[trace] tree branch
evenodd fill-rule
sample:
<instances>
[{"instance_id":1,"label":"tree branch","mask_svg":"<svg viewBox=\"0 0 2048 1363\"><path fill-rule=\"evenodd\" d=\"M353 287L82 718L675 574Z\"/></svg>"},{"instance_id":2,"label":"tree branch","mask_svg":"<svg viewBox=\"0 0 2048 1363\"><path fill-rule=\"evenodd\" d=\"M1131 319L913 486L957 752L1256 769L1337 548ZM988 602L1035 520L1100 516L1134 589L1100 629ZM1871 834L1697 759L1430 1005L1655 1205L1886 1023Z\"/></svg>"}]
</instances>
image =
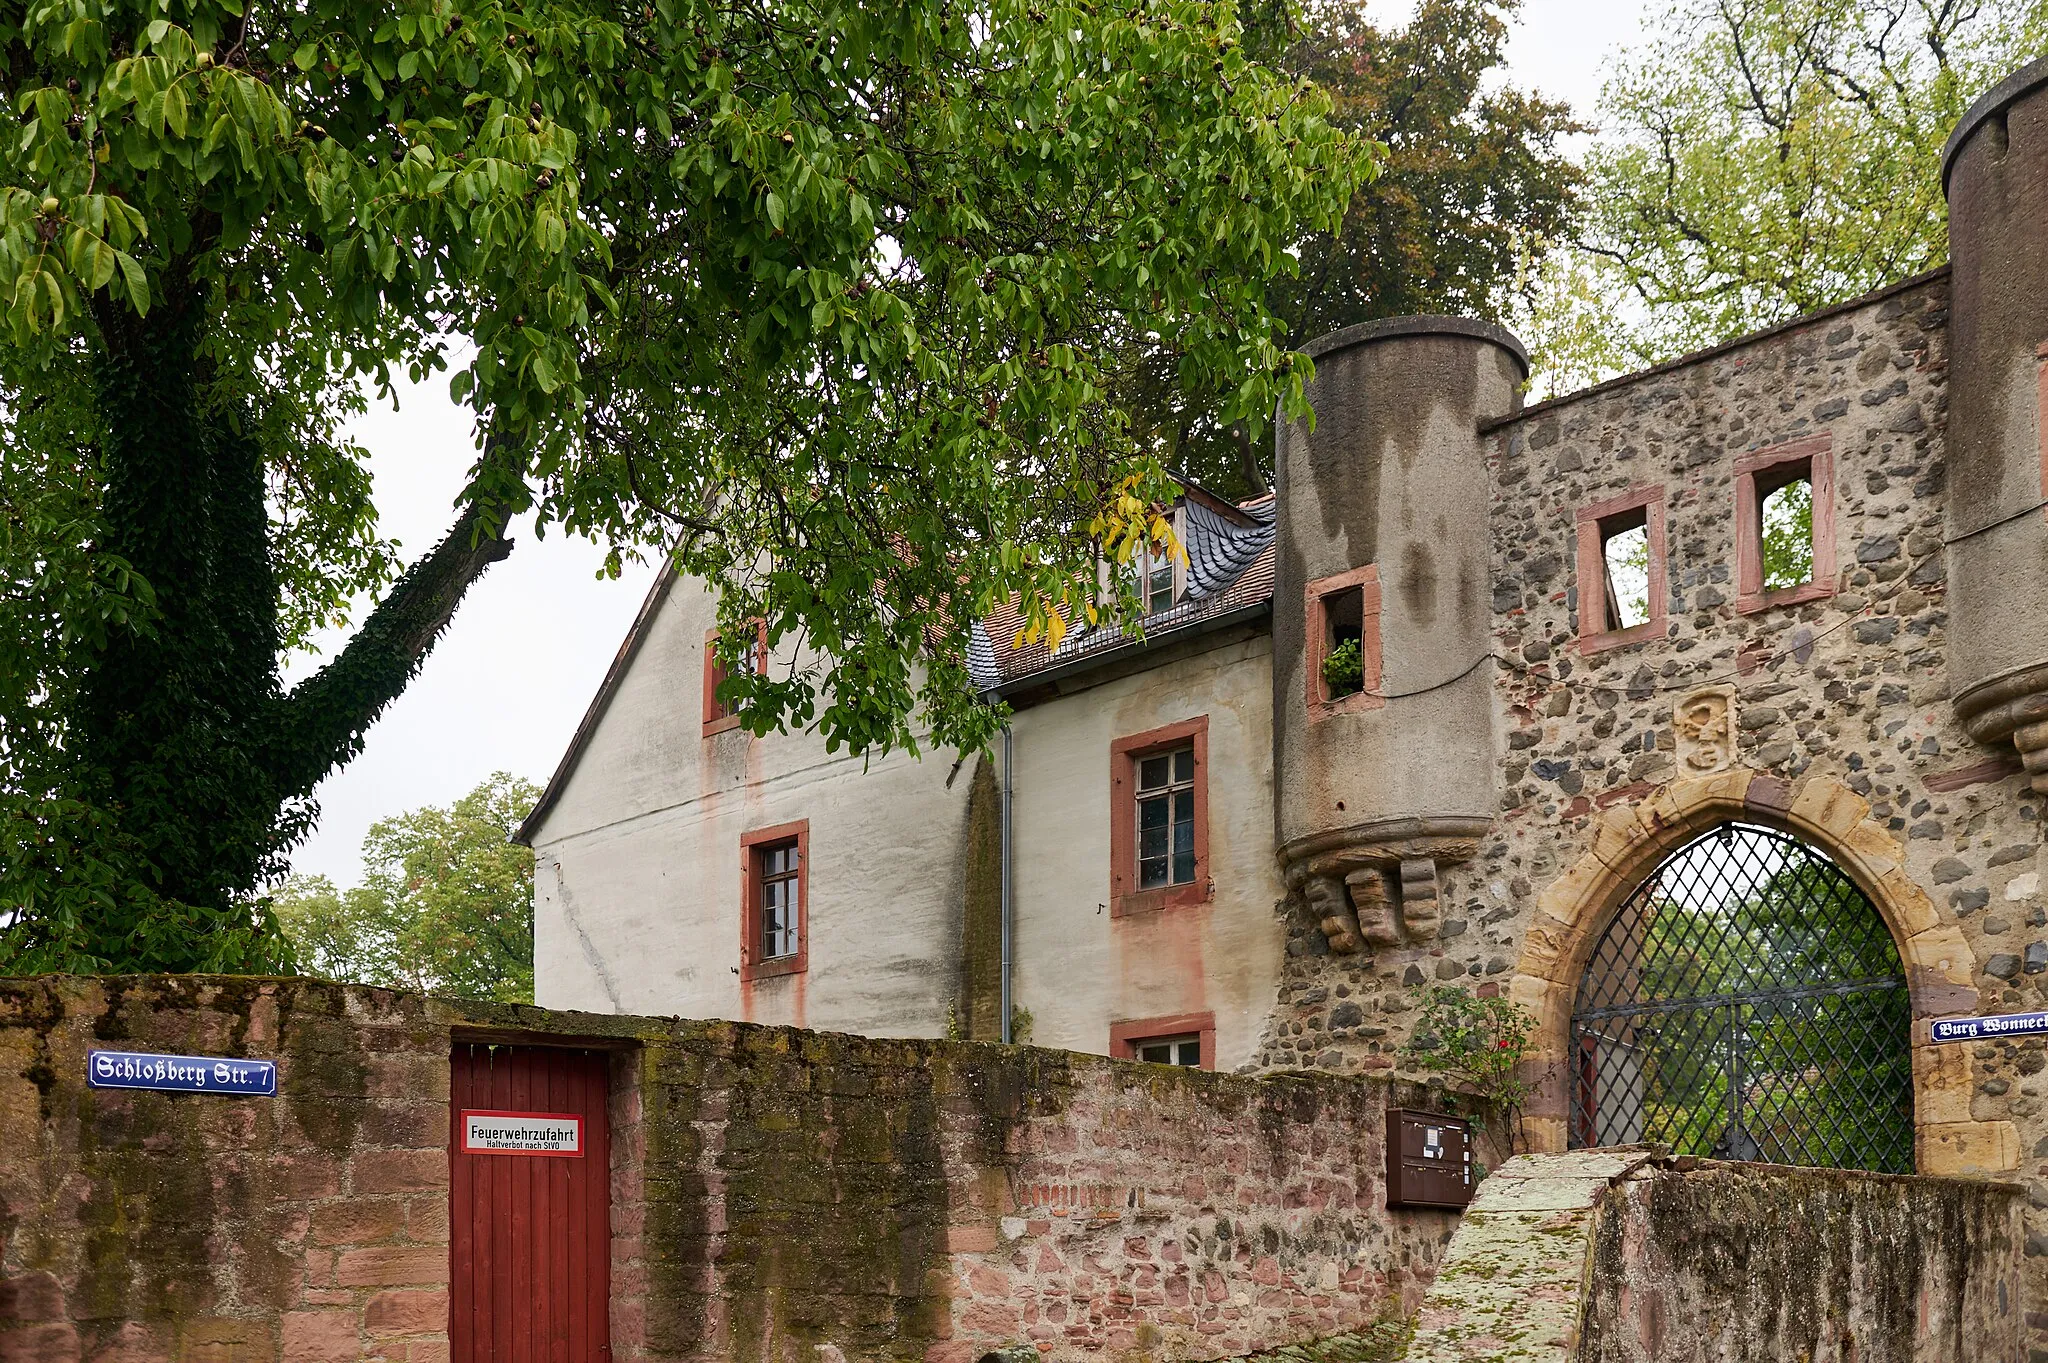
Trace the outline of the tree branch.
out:
<instances>
[{"instance_id":1,"label":"tree branch","mask_svg":"<svg viewBox=\"0 0 2048 1363\"><path fill-rule=\"evenodd\" d=\"M415 677L470 587L491 565L508 557L514 543L503 534L502 516L487 516L486 509L474 501L466 506L447 535L429 554L404 573L335 659L294 688L280 703L272 740L271 766L284 792L306 796L323 777L361 752L366 731ZM491 462L496 441L487 439L484 459Z\"/></svg>"}]
</instances>

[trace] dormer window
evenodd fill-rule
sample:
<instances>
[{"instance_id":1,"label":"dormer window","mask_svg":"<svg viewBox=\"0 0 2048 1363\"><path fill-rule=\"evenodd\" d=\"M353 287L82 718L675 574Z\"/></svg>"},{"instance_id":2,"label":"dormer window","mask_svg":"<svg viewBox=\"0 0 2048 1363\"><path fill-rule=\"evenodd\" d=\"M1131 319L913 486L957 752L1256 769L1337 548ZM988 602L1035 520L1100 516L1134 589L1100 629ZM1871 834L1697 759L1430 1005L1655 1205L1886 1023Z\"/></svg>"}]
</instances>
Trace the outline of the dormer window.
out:
<instances>
[{"instance_id":1,"label":"dormer window","mask_svg":"<svg viewBox=\"0 0 2048 1363\"><path fill-rule=\"evenodd\" d=\"M1172 609L1179 597L1177 565L1170 556L1142 550L1134 559L1138 594L1145 615L1155 615Z\"/></svg>"},{"instance_id":2,"label":"dormer window","mask_svg":"<svg viewBox=\"0 0 2048 1363\"><path fill-rule=\"evenodd\" d=\"M1186 593L1185 554L1176 556L1161 546L1153 546L1134 555L1132 562L1135 591L1144 616L1154 616L1173 609ZM1176 542L1184 545L1186 517L1177 506L1168 516Z\"/></svg>"}]
</instances>

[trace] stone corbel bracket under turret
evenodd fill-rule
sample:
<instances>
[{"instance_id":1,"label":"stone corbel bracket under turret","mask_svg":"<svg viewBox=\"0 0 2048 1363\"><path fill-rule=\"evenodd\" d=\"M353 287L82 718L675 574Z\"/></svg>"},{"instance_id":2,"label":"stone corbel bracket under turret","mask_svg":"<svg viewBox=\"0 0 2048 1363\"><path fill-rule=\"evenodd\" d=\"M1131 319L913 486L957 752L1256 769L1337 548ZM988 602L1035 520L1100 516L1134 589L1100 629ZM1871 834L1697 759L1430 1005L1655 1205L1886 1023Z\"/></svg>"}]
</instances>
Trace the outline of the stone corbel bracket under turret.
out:
<instances>
[{"instance_id":1,"label":"stone corbel bracket under turret","mask_svg":"<svg viewBox=\"0 0 2048 1363\"><path fill-rule=\"evenodd\" d=\"M2034 790L2048 795L2048 664L2023 669L1982 683L1961 694L1954 703L1958 718L1973 741L1993 747L2009 741L2017 748Z\"/></svg>"},{"instance_id":2,"label":"stone corbel bracket under turret","mask_svg":"<svg viewBox=\"0 0 2048 1363\"><path fill-rule=\"evenodd\" d=\"M1279 856L1287 883L1322 930L1334 953L1344 955L1436 940L1441 923L1440 880L1442 868L1470 860L1493 821L1487 816L1441 815L1375 821L1297 838L1280 848Z\"/></svg>"}]
</instances>

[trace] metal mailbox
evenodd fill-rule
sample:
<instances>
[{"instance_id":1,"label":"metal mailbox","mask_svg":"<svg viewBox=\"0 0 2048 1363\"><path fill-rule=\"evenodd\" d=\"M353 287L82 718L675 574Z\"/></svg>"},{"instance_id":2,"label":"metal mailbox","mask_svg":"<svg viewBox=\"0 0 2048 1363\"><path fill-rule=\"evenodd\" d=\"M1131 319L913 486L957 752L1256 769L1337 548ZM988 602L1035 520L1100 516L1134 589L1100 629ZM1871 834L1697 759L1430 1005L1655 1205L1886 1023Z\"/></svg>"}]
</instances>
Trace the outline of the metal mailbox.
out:
<instances>
[{"instance_id":1,"label":"metal mailbox","mask_svg":"<svg viewBox=\"0 0 2048 1363\"><path fill-rule=\"evenodd\" d=\"M1465 1207L1473 1197L1473 1179L1470 1122L1463 1118L1407 1109L1389 1109L1387 1121L1387 1206L1392 1207Z\"/></svg>"}]
</instances>

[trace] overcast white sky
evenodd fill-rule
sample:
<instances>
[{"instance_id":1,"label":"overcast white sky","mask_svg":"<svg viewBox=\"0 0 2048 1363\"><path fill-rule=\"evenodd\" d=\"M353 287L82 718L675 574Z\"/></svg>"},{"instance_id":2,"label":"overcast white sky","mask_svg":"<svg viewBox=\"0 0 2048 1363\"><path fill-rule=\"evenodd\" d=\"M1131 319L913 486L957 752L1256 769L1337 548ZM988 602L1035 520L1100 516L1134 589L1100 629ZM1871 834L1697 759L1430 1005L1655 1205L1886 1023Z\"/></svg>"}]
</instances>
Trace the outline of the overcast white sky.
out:
<instances>
[{"instance_id":1,"label":"overcast white sky","mask_svg":"<svg viewBox=\"0 0 2048 1363\"><path fill-rule=\"evenodd\" d=\"M365 752L318 790L323 814L316 833L294 858L295 869L352 884L359 876L361 839L375 820L426 804L446 804L500 769L543 785L560 758L652 580L652 568L631 569L617 582L597 578L604 552L586 541L520 532L515 552L477 583L419 677L371 732ZM468 414L448 400L445 379L402 392L400 410L373 409L357 431L372 453L377 500L387 532L402 541L407 562L432 546L453 518L452 504L473 454ZM1526 0L1511 43L1512 81L1567 101L1589 118L1607 58L1637 38L1641 6L1605 0ZM1413 4L1383 0L1372 9L1391 20L1405 18Z\"/></svg>"}]
</instances>

